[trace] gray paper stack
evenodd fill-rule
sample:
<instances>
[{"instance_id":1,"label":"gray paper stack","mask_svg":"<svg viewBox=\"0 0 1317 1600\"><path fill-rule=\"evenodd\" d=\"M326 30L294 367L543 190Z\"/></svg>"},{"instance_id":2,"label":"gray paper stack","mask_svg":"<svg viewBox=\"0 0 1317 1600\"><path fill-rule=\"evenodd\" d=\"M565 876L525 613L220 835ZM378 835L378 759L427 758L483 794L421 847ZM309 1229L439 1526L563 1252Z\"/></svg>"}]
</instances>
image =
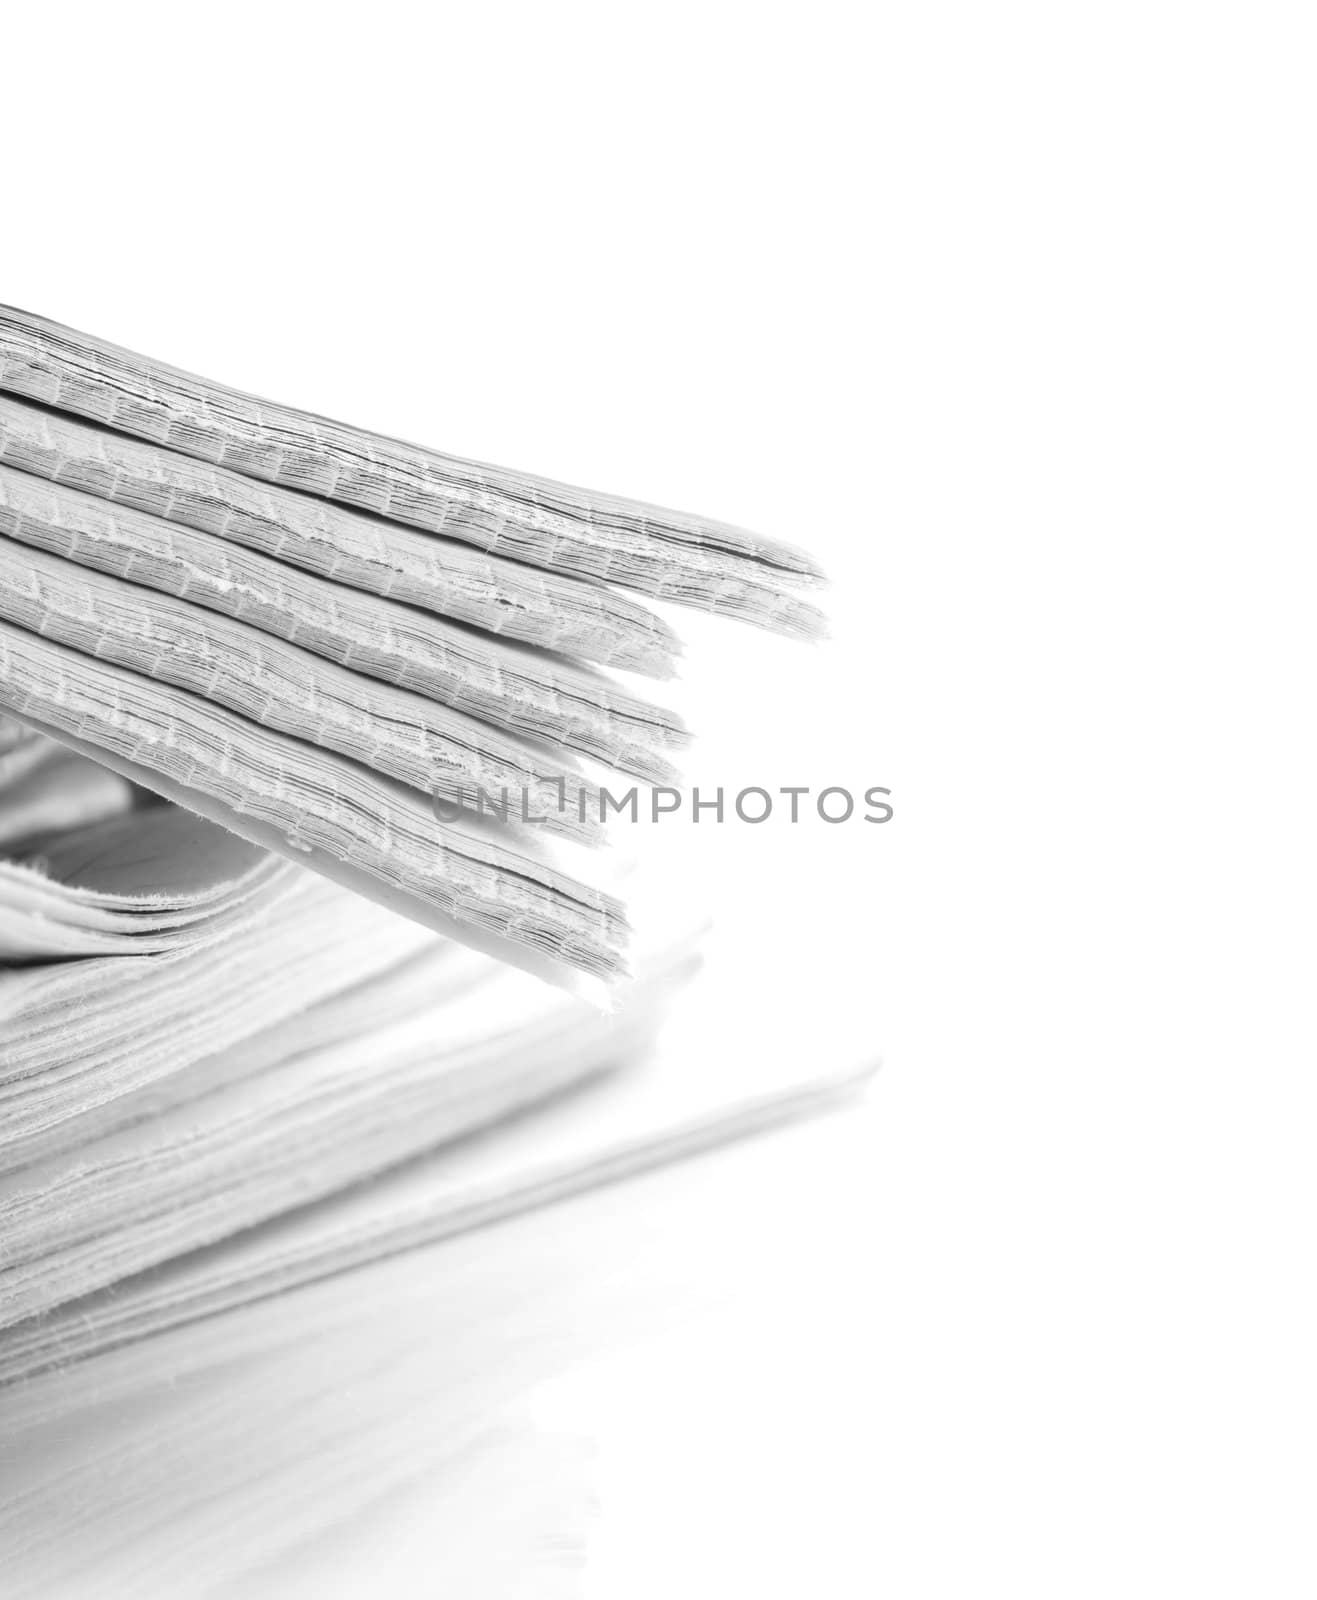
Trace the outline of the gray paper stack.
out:
<instances>
[{"instance_id":1,"label":"gray paper stack","mask_svg":"<svg viewBox=\"0 0 1317 1600\"><path fill-rule=\"evenodd\" d=\"M157 803L118 780L97 787L95 765L0 720L0 818L13 815L6 800L45 771L83 812L71 825L20 836L0 870L0 1385L529 1208L811 1108L847 1086L796 1060L710 1060L675 1070L649 1061L669 1003L697 967L690 925L658 930L638 950L638 976L612 1015L272 854L180 807Z\"/></svg>"},{"instance_id":2,"label":"gray paper stack","mask_svg":"<svg viewBox=\"0 0 1317 1600\"><path fill-rule=\"evenodd\" d=\"M661 678L671 672L679 644L671 629L626 590L808 637L820 632L820 613L793 591L820 578L803 552L731 526L458 459L239 393L25 313L0 308L0 706L126 777L432 927L544 973L567 968L605 981L625 970L625 908L593 870L563 856L601 836L590 763L654 783L671 782L686 733L678 718L608 675L610 667Z\"/></svg>"},{"instance_id":3,"label":"gray paper stack","mask_svg":"<svg viewBox=\"0 0 1317 1600\"><path fill-rule=\"evenodd\" d=\"M622 901L601 881L599 775L671 783L685 733L679 720L608 673L670 674L679 640L629 589L806 637L820 632L819 613L789 591L819 576L802 553L723 525L469 463L241 395L19 312L0 310L0 944L0 1385L515 1212L805 1109L835 1092L813 1062L701 1061L676 1074L647 1067L669 1002L694 974L698 910L674 926L643 926L628 958ZM569 990L609 984L628 968L634 976L604 1012Z\"/></svg>"}]
</instances>

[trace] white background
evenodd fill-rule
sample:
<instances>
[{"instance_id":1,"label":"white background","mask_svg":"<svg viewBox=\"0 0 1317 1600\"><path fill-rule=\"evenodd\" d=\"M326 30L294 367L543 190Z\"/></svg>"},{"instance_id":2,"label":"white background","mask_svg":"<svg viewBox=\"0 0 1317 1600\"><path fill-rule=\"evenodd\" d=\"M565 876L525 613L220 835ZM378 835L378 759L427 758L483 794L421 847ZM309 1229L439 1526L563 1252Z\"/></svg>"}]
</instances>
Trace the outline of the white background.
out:
<instances>
[{"instance_id":1,"label":"white background","mask_svg":"<svg viewBox=\"0 0 1317 1600\"><path fill-rule=\"evenodd\" d=\"M685 690L705 734L693 780L891 786L892 824L701 835L710 897L794 949L825 953L887 1063L865 1120L864 1219L836 1270L866 1319L835 1362L803 1294L758 1357L774 1431L776 1499L757 1514L769 1441L734 1424L752 1405L692 1360L648 1373L651 1431L615 1442L597 1551L597 1594L684 1594L809 1593L798 1562L772 1559L794 1495L806 1495L826 1592L904 1596L1313 1593L1314 1397L1313 716L1314 56L1300 5L702 4L42 7L6 16L0 38L0 298L240 386L461 453L708 512L810 545L830 566L835 643L818 652L695 624ZM713 1460L728 1497L726 1514L695 1514ZM808 1405L818 1368L829 1371L827 1409Z\"/></svg>"}]
</instances>

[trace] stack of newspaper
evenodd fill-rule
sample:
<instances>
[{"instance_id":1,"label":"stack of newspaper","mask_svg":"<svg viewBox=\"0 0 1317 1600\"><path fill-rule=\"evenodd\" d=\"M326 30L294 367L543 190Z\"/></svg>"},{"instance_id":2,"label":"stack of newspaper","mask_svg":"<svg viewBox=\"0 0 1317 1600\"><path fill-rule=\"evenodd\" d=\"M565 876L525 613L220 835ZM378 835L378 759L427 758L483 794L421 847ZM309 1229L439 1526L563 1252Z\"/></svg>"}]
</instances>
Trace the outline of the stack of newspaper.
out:
<instances>
[{"instance_id":1,"label":"stack of newspaper","mask_svg":"<svg viewBox=\"0 0 1317 1600\"><path fill-rule=\"evenodd\" d=\"M656 785L674 780L681 722L606 671L668 675L679 646L668 624L620 589L674 600L805 637L820 632L820 613L792 591L819 578L808 556L730 527L451 458L248 397L18 311L0 310L0 1006L0 1381L11 1380L510 1212L810 1105L837 1085L685 1077L680 1095L641 1069L670 996L695 969L693 925L645 929L629 956L624 906L587 851L603 837L598 774L611 768ZM581 1117L559 1103L566 1091L612 1076ZM612 984L604 1011L569 991Z\"/></svg>"},{"instance_id":2,"label":"stack of newspaper","mask_svg":"<svg viewBox=\"0 0 1317 1600\"><path fill-rule=\"evenodd\" d=\"M606 673L608 666L661 677L671 671L678 644L670 628L620 587L805 635L819 632L818 610L789 591L820 576L804 553L733 527L452 458L250 397L15 310L1 312L0 491L0 705L129 778L431 926L543 971L559 965L607 980L625 970L626 921L621 900L558 850L598 842L599 822L583 761L665 784L686 734L678 718Z\"/></svg>"}]
</instances>

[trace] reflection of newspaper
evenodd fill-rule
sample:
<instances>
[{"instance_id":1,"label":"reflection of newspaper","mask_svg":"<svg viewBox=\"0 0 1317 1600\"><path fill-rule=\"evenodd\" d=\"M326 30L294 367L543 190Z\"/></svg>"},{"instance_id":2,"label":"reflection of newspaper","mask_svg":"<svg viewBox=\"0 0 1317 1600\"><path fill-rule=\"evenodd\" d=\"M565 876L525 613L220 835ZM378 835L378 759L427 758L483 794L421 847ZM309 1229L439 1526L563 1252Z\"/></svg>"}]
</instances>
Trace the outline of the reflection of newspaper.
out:
<instances>
[{"instance_id":1,"label":"reflection of newspaper","mask_svg":"<svg viewBox=\"0 0 1317 1600\"><path fill-rule=\"evenodd\" d=\"M806 636L819 633L819 612L789 591L819 576L803 553L736 528L449 457L245 396L17 311L0 313L0 706L118 774L418 920L545 974L570 970L605 981L625 970L623 906L600 883L598 861L570 862L557 845L597 844L601 830L582 762L594 762L656 784L670 783L685 731L674 714L606 674L610 666L667 677L679 644L669 625L617 589L629 589ZM473 816L480 796L503 803Z\"/></svg>"}]
</instances>

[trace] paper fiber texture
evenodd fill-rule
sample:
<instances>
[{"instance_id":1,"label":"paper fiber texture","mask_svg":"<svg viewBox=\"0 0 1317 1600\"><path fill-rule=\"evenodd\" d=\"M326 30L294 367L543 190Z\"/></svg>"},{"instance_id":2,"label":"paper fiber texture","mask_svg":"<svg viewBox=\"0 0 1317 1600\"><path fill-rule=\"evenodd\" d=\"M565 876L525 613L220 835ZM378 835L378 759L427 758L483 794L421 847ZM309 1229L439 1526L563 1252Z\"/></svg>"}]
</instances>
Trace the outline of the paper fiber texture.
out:
<instances>
[{"instance_id":1,"label":"paper fiber texture","mask_svg":"<svg viewBox=\"0 0 1317 1600\"><path fill-rule=\"evenodd\" d=\"M596 845L604 833L599 768L670 787L689 734L679 716L608 672L610 667L667 677L681 645L672 626L614 588L630 588L811 638L822 630L819 612L789 591L820 576L803 552L726 525L463 461L250 397L19 311L0 308L0 708L107 770L103 776L49 753L22 797L15 787L0 840L22 841L57 787L66 822L145 788L433 929L606 1002L606 986L627 971L628 922L603 861L559 855L552 841Z\"/></svg>"},{"instance_id":2,"label":"paper fiber texture","mask_svg":"<svg viewBox=\"0 0 1317 1600\"><path fill-rule=\"evenodd\" d=\"M279 488L0 394L0 463L154 517L232 542L351 588L412 605L486 631L556 652L661 678L670 675L681 644L672 625L600 583L587 583L486 554L462 543L418 532L315 498Z\"/></svg>"},{"instance_id":3,"label":"paper fiber texture","mask_svg":"<svg viewBox=\"0 0 1317 1600\"><path fill-rule=\"evenodd\" d=\"M587 841L599 840L598 806L583 805L580 769L571 756L508 734L437 702L330 663L300 647L256 633L240 623L40 551L17 548L0 539L0 617L72 648L202 695L265 726L350 757L429 796L465 806L476 792L498 797L504 789L526 796L526 810L552 832Z\"/></svg>"},{"instance_id":4,"label":"paper fiber texture","mask_svg":"<svg viewBox=\"0 0 1317 1600\"><path fill-rule=\"evenodd\" d=\"M815 632L820 620L812 607L783 592L783 585L816 582L820 572L810 556L790 545L721 523L450 456L243 394L22 311L0 307L0 389L257 479L302 491L535 566L610 583L791 631Z\"/></svg>"},{"instance_id":5,"label":"paper fiber texture","mask_svg":"<svg viewBox=\"0 0 1317 1600\"><path fill-rule=\"evenodd\" d=\"M99 752L140 766L144 783L158 773L196 796L195 809L213 800L222 814L247 817L290 852L348 860L385 893L410 896L438 914L603 977L620 972L625 920L618 900L557 869L543 846L532 856L533 841L506 842L499 830L476 819L443 824L424 797L338 755L250 722L213 703L0 622L0 676L11 707L63 736L82 738Z\"/></svg>"},{"instance_id":6,"label":"paper fiber texture","mask_svg":"<svg viewBox=\"0 0 1317 1600\"><path fill-rule=\"evenodd\" d=\"M657 782L669 781L675 770L661 752L685 742L680 719L583 666L309 575L206 534L200 534L0 466L0 535L17 545L53 552L81 570L110 573L171 596L184 596L200 627L211 610L237 618L254 648L265 633L288 640L353 670L417 692L502 728L546 740ZM89 604L88 625L102 631Z\"/></svg>"}]
</instances>

